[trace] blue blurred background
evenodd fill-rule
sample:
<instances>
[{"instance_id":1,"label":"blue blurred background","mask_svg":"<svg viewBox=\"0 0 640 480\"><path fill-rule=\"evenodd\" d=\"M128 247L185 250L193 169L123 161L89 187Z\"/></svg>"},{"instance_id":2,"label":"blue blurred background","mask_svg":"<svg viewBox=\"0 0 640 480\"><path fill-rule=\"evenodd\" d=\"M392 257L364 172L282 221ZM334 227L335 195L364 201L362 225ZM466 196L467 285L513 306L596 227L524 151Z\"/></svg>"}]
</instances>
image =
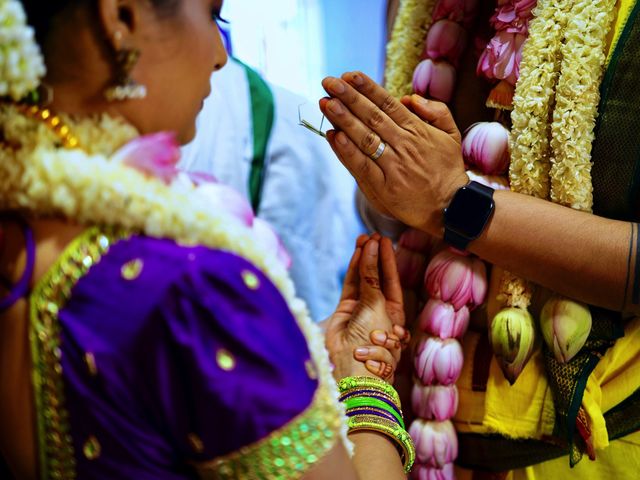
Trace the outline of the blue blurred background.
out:
<instances>
[{"instance_id":1,"label":"blue blurred background","mask_svg":"<svg viewBox=\"0 0 640 480\"><path fill-rule=\"evenodd\" d=\"M221 15L230 23L223 27L228 30L234 56L253 67L268 80L313 100L324 95L319 82L327 75L339 75L345 71L358 69L363 71L379 82L383 78L384 47L386 36L386 0L226 0Z\"/></svg>"}]
</instances>

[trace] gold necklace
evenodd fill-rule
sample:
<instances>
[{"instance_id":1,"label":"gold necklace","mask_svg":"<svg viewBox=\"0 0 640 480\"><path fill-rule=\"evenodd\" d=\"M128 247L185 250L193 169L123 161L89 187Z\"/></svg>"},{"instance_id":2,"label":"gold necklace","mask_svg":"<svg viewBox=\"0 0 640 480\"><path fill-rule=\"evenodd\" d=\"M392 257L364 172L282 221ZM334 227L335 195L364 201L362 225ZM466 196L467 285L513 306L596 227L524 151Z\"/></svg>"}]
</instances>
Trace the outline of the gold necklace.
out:
<instances>
[{"instance_id":1,"label":"gold necklace","mask_svg":"<svg viewBox=\"0 0 640 480\"><path fill-rule=\"evenodd\" d=\"M59 137L64 147L68 149L72 149L79 148L80 144L77 138L59 116L53 113L50 109L38 107L37 105L17 104L16 106L19 112L29 117L42 122Z\"/></svg>"}]
</instances>

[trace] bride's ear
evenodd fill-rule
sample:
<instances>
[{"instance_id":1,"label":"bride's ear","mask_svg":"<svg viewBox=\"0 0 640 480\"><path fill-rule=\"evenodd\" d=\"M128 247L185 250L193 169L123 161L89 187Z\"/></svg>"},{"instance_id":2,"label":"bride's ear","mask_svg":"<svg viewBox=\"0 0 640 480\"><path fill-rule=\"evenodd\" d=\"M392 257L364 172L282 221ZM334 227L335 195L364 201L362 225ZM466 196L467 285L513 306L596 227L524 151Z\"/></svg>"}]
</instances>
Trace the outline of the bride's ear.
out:
<instances>
[{"instance_id":1,"label":"bride's ear","mask_svg":"<svg viewBox=\"0 0 640 480\"><path fill-rule=\"evenodd\" d=\"M140 25L143 17L141 9L144 8L139 1L131 0L98 0L97 4L98 8L98 18L107 41L113 50L117 52L126 47L131 48L136 46L136 37L140 29Z\"/></svg>"}]
</instances>

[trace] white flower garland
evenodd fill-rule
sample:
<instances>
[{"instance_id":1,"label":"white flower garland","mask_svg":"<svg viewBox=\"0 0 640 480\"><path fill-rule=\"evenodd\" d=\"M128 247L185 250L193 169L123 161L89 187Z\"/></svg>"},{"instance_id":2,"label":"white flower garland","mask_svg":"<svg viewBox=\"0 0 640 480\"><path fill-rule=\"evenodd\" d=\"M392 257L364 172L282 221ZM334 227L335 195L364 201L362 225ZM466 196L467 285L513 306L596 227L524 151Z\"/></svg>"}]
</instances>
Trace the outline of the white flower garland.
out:
<instances>
[{"instance_id":1,"label":"white flower garland","mask_svg":"<svg viewBox=\"0 0 640 480\"><path fill-rule=\"evenodd\" d=\"M46 126L19 114L15 106L0 106L0 125L4 130L5 143L0 142L0 209L19 209L40 216L55 215L73 219L82 224L112 225L143 232L148 236L173 239L182 244L199 244L236 253L250 261L270 278L284 297L304 334L323 383L332 393L337 411L344 415L344 407L338 400L337 386L332 374L322 332L310 317L305 303L295 296L294 286L284 266L272 255L268 255L254 239L251 230L229 214L221 211L211 211L209 202L199 194L197 188L180 182L168 186L155 178L147 176L123 164L110 161L110 157L116 149L137 135L136 130L123 122L105 117L70 124L81 145L92 145L87 151L56 148L57 137ZM343 443L350 447L345 419L342 432Z\"/></svg>"},{"instance_id":2,"label":"white flower garland","mask_svg":"<svg viewBox=\"0 0 640 480\"><path fill-rule=\"evenodd\" d=\"M525 44L520 68L521 74L514 95L514 109L511 115L513 125L510 138L511 161L509 174L511 187L514 191L586 211L591 211L592 204L591 159L591 147L594 137L595 118L599 101L599 84L604 68L606 38L611 25L615 0L539 0L530 27L529 38ZM533 290L526 280L504 271L498 299L504 306L512 306L526 309L530 303Z\"/></svg>"},{"instance_id":3,"label":"white flower garland","mask_svg":"<svg viewBox=\"0 0 640 480\"><path fill-rule=\"evenodd\" d=\"M0 0L0 97L9 96L14 100L18 101L37 88L46 72L43 59L34 37L34 31L26 22L26 15L20 1L12 0Z\"/></svg>"},{"instance_id":4,"label":"white flower garland","mask_svg":"<svg viewBox=\"0 0 640 480\"><path fill-rule=\"evenodd\" d=\"M551 198L553 202L591 213L593 202L591 171L591 150L594 137L595 120L600 97L599 86L604 70L606 55L605 48L607 36L613 22L616 0L583 0L575 2L568 16L561 52L562 62L555 98L555 105L551 127L552 167L550 172L551 188Z\"/></svg>"},{"instance_id":5,"label":"white flower garland","mask_svg":"<svg viewBox=\"0 0 640 480\"><path fill-rule=\"evenodd\" d=\"M413 72L419 62L424 49L424 41L427 32L432 22L432 15L436 0L400 0L398 11L394 24L390 40L387 45L387 53L385 77L385 87L393 97L400 98L405 95L410 95L413 91L412 84Z\"/></svg>"}]
</instances>

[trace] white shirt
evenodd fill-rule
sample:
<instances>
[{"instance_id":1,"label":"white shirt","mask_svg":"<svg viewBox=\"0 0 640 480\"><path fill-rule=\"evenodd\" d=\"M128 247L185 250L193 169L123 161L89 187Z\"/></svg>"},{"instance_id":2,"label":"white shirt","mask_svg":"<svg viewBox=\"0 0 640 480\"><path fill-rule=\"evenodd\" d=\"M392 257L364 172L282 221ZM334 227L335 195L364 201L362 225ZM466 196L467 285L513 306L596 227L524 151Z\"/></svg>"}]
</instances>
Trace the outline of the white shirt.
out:
<instances>
[{"instance_id":1,"label":"white shirt","mask_svg":"<svg viewBox=\"0 0 640 480\"><path fill-rule=\"evenodd\" d=\"M355 238L360 229L354 205L355 182L333 154L326 141L298 125L298 107L307 100L281 88L270 85L274 98L275 110L273 127L267 149L265 177L259 216L270 223L279 235L292 258L291 273L298 295L306 301L314 319L320 322L335 310L341 290L341 278L354 247ZM197 134L194 140L184 148L180 166L187 170L211 173L221 181L233 187L248 198L248 181L253 153L253 140L251 110L248 81L243 67L232 60L223 69L212 76L212 93L205 103L197 122Z\"/></svg>"}]
</instances>

